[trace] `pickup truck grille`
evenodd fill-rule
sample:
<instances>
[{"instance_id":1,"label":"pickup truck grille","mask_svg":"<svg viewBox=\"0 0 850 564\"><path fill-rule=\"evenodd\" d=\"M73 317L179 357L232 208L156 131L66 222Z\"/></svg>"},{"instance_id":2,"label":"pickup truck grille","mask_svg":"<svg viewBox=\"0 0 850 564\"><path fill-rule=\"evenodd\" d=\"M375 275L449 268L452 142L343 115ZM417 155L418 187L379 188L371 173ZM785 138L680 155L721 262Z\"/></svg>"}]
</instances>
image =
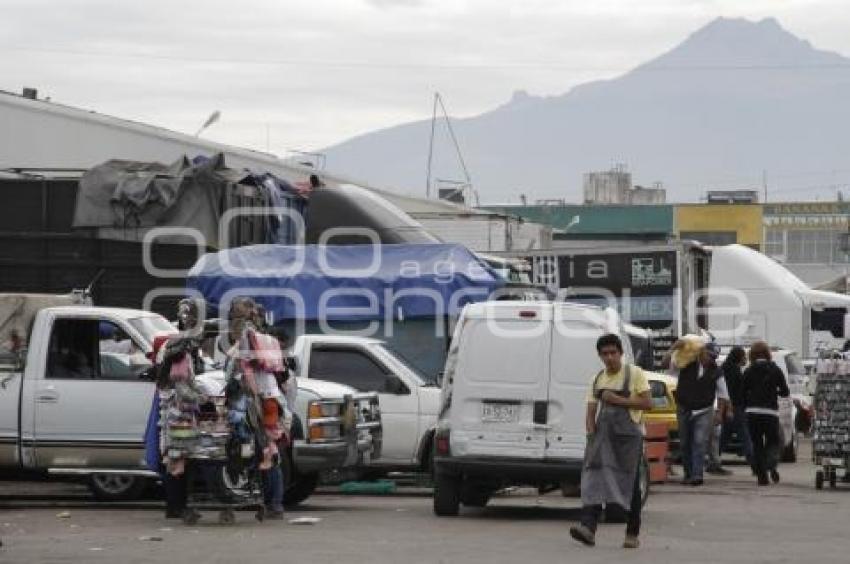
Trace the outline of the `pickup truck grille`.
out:
<instances>
[{"instance_id":1,"label":"pickup truck grille","mask_svg":"<svg viewBox=\"0 0 850 564\"><path fill-rule=\"evenodd\" d=\"M372 444L372 458L380 458L382 443L382 422L379 401L377 393L371 393L362 393L354 395L352 399L357 412L356 427L358 434L367 433L371 436Z\"/></svg>"}]
</instances>

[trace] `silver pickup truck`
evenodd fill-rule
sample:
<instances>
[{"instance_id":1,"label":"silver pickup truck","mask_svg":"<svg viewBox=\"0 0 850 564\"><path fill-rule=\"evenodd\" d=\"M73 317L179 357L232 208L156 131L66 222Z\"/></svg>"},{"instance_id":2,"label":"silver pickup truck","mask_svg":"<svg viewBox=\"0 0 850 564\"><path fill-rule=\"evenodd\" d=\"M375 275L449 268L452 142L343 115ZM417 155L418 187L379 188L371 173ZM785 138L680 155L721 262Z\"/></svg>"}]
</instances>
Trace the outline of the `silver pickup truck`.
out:
<instances>
[{"instance_id":1,"label":"silver pickup truck","mask_svg":"<svg viewBox=\"0 0 850 564\"><path fill-rule=\"evenodd\" d=\"M101 499L128 499L139 495L157 474L145 466L143 437L155 390L150 377L152 364L148 358L155 335L176 332L174 327L160 315L139 310L70 305L37 309L25 331L2 331L15 322L9 308L1 307L10 295L0 295L0 469L63 475L75 475L86 478L94 494ZM320 472L338 470L363 464L380 455L381 422L377 394L359 394L349 387L328 382L307 380L299 383L293 446L286 454L290 470L285 497L287 505L297 504L314 492ZM206 375L207 384L219 378L221 373Z\"/></svg>"}]
</instances>

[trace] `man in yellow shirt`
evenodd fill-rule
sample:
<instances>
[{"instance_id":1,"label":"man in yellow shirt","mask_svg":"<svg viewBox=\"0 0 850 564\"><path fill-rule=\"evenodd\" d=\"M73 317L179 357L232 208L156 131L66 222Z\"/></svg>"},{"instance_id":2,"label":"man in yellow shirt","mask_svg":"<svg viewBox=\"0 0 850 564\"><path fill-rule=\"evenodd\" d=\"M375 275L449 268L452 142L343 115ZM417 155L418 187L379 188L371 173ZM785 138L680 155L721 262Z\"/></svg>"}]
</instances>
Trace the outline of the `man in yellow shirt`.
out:
<instances>
[{"instance_id":1,"label":"man in yellow shirt","mask_svg":"<svg viewBox=\"0 0 850 564\"><path fill-rule=\"evenodd\" d=\"M639 468L643 454L641 420L643 412L652 408L649 382L640 367L623 363L623 345L618 335L608 334L598 338L597 351L605 367L594 379L588 394L586 420L588 438L581 484L582 511L580 524L570 529L571 537L588 546L594 546L596 529L603 505L616 504L629 509L624 548L638 548L639 542L641 499Z\"/></svg>"}]
</instances>

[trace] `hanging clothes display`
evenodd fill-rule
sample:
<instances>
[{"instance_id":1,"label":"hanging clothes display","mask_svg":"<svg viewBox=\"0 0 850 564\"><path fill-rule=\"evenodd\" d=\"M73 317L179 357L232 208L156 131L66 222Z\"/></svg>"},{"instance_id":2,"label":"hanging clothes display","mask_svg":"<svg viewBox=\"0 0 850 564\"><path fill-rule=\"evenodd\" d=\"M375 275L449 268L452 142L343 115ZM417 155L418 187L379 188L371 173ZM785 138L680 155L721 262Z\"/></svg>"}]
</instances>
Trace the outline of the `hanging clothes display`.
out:
<instances>
[{"instance_id":1,"label":"hanging clothes display","mask_svg":"<svg viewBox=\"0 0 850 564\"><path fill-rule=\"evenodd\" d=\"M160 449L167 472L175 477L185 473L186 461L192 451L197 450L199 446L199 417L204 396L195 385L194 377L195 373L192 358L192 339L176 338L167 342L158 352L157 364L159 368L160 440Z\"/></svg>"}]
</instances>

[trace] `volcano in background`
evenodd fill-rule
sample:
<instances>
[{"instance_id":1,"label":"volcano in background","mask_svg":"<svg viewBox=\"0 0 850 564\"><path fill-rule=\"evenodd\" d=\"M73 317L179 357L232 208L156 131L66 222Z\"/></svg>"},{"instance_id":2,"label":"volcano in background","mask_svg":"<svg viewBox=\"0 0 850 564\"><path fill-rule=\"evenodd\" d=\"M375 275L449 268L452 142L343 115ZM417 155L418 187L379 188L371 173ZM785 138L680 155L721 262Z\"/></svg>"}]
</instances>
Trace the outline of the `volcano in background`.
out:
<instances>
[{"instance_id":1,"label":"volcano in background","mask_svg":"<svg viewBox=\"0 0 850 564\"><path fill-rule=\"evenodd\" d=\"M769 200L796 200L835 196L841 178L850 178L850 58L820 50L783 29L774 18L758 21L718 18L699 30L674 49L615 79L586 83L556 97L536 97L519 90L508 103L475 117L452 121L482 203L518 202L518 195L525 192L536 198L560 198L581 202L582 173L607 168L615 162L627 163L638 184L663 181L670 201L695 201L708 189L761 189L762 170L768 170ZM421 120L361 135L325 150L329 169L396 191L423 195L431 120ZM454 150L446 138L436 144L433 177L461 179Z\"/></svg>"}]
</instances>

